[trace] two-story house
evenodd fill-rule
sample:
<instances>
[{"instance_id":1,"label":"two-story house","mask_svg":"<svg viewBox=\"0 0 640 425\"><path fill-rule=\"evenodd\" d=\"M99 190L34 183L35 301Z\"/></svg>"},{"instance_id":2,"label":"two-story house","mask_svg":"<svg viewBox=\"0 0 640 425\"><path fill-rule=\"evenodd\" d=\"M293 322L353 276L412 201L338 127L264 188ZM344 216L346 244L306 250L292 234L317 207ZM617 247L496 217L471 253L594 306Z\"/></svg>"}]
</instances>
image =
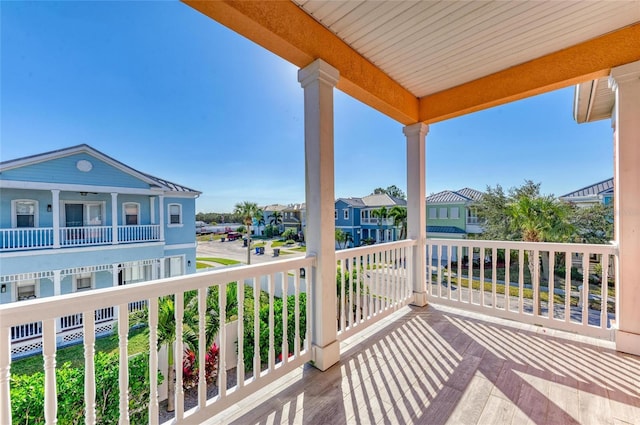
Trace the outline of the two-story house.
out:
<instances>
[{"instance_id":1,"label":"two-story house","mask_svg":"<svg viewBox=\"0 0 640 425\"><path fill-rule=\"evenodd\" d=\"M306 225L306 211L304 202L297 204L289 204L286 208L282 210L283 218L283 226L285 231L289 229L295 230L299 237L302 237L303 232Z\"/></svg>"},{"instance_id":2,"label":"two-story house","mask_svg":"<svg viewBox=\"0 0 640 425\"><path fill-rule=\"evenodd\" d=\"M339 198L335 203L335 227L350 235L353 242L349 245L358 246L364 243L375 242L387 242L397 240L400 234L400 229L395 225L394 220L388 213L395 206L406 206L406 201L386 194L372 194L361 198Z\"/></svg>"},{"instance_id":3,"label":"two-story house","mask_svg":"<svg viewBox=\"0 0 640 425\"><path fill-rule=\"evenodd\" d=\"M469 188L464 188L456 191L447 190L431 195L426 198L427 219L427 237L439 238L457 238L461 239L465 238L469 235L482 233L482 229L481 222L474 207L474 203L482 199L483 193L477 190Z\"/></svg>"},{"instance_id":4,"label":"two-story house","mask_svg":"<svg viewBox=\"0 0 640 425\"><path fill-rule=\"evenodd\" d=\"M579 207L589 207L597 204L612 205L613 201L614 185L614 181L613 177L568 193L559 197L560 200L571 203Z\"/></svg>"},{"instance_id":5,"label":"two-story house","mask_svg":"<svg viewBox=\"0 0 640 425\"><path fill-rule=\"evenodd\" d=\"M27 299L51 296L186 274L195 272L195 200L201 192L138 171L84 144L0 163L0 303L10 303ZM41 329L39 322L12 329L14 354L22 354L39 349ZM59 344L82 337L81 314L60 318L58 325ZM114 308L96 312L97 333L109 331L116 316ZM129 305L130 310L141 305Z\"/></svg>"}]
</instances>

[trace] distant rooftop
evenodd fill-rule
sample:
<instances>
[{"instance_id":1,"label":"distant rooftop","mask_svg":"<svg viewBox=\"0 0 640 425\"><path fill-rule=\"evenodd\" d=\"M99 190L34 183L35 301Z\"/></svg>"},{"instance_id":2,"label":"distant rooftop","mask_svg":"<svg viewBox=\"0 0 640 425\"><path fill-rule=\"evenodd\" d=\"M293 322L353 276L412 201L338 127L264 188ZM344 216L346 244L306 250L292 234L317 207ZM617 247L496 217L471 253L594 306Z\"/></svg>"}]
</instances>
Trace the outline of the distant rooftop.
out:
<instances>
[{"instance_id":1,"label":"distant rooftop","mask_svg":"<svg viewBox=\"0 0 640 425\"><path fill-rule=\"evenodd\" d=\"M582 188L564 195L560 196L560 199L569 200L572 198L578 198L594 196L606 194L613 193L614 186L614 182L613 177L594 184Z\"/></svg>"},{"instance_id":2,"label":"distant rooftop","mask_svg":"<svg viewBox=\"0 0 640 425\"><path fill-rule=\"evenodd\" d=\"M405 206L406 204L406 200L394 197L387 194L372 194L361 198L356 197L344 198L339 198L338 201L340 200L344 202L353 207L357 207L361 208L366 207L371 207L394 206L398 205Z\"/></svg>"},{"instance_id":3,"label":"distant rooftop","mask_svg":"<svg viewBox=\"0 0 640 425\"><path fill-rule=\"evenodd\" d=\"M483 193L477 190L469 188L462 188L462 189L455 191L446 190L429 196L426 198L426 202L431 204L436 203L464 203L469 202L478 201L483 197Z\"/></svg>"}]
</instances>

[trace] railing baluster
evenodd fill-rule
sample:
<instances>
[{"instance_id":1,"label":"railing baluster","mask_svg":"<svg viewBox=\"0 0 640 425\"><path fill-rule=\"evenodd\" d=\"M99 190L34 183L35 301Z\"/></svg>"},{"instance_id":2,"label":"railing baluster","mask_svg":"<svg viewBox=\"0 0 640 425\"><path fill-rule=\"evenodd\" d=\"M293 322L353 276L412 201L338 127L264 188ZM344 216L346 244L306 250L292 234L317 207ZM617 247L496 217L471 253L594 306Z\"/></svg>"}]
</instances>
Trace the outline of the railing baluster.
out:
<instances>
[{"instance_id":1,"label":"railing baluster","mask_svg":"<svg viewBox=\"0 0 640 425\"><path fill-rule=\"evenodd\" d=\"M497 310L497 252L497 248L493 246L492 251L492 255L491 259L492 263L492 308Z\"/></svg>"},{"instance_id":2,"label":"railing baluster","mask_svg":"<svg viewBox=\"0 0 640 425\"><path fill-rule=\"evenodd\" d=\"M533 316L541 316L541 281L540 276L539 257L539 253L538 249L532 250L533 272L532 280L533 290Z\"/></svg>"},{"instance_id":3,"label":"railing baluster","mask_svg":"<svg viewBox=\"0 0 640 425\"><path fill-rule=\"evenodd\" d=\"M442 252L443 246L438 244L436 249L437 251L437 288L438 298L442 298Z\"/></svg>"},{"instance_id":4,"label":"railing baluster","mask_svg":"<svg viewBox=\"0 0 640 425\"><path fill-rule=\"evenodd\" d=\"M180 291L175 294L174 314L175 320L175 349L174 354L175 380L175 418L178 422L182 420L184 416L184 401L183 378L183 370L182 365L184 349L183 338L184 301L184 293Z\"/></svg>"},{"instance_id":5,"label":"railing baluster","mask_svg":"<svg viewBox=\"0 0 640 425\"><path fill-rule=\"evenodd\" d=\"M374 271L374 261L372 261L372 254L367 254L366 266L367 280L368 294L369 292L368 314L367 318L373 317L375 312L374 305L375 307L375 291L373 271Z\"/></svg>"},{"instance_id":6,"label":"railing baluster","mask_svg":"<svg viewBox=\"0 0 640 425\"><path fill-rule=\"evenodd\" d=\"M129 327L128 322L128 312L126 304L120 304L118 307L118 326L119 348L119 415L121 424L129 424L128 395L129 380L128 371L128 331Z\"/></svg>"},{"instance_id":7,"label":"railing baluster","mask_svg":"<svg viewBox=\"0 0 640 425\"><path fill-rule=\"evenodd\" d=\"M254 310L253 314L254 318L254 347L253 370L253 377L254 381L259 379L261 373L260 344L260 284L254 276L252 279L253 283L254 303Z\"/></svg>"},{"instance_id":8,"label":"railing baluster","mask_svg":"<svg viewBox=\"0 0 640 425\"><path fill-rule=\"evenodd\" d=\"M582 322L583 326L588 325L589 321L588 313L589 299L589 279L588 281L589 273L589 256L588 252L584 251L582 253L582 273L583 271L582 292L581 296L582 302Z\"/></svg>"},{"instance_id":9,"label":"railing baluster","mask_svg":"<svg viewBox=\"0 0 640 425\"><path fill-rule=\"evenodd\" d=\"M609 258L609 254L601 254L601 295L601 316L600 323L602 329L608 329L608 278Z\"/></svg>"},{"instance_id":10,"label":"railing baluster","mask_svg":"<svg viewBox=\"0 0 640 425\"><path fill-rule=\"evenodd\" d=\"M571 268L572 264L571 257L572 252L566 250L565 255L565 281L564 285L565 295L565 309L564 313L565 317L565 323L570 323L571 313L571 303L570 305L571 297L572 286L571 275Z\"/></svg>"},{"instance_id":11,"label":"railing baluster","mask_svg":"<svg viewBox=\"0 0 640 425\"><path fill-rule=\"evenodd\" d=\"M462 284L462 256L463 252L461 246L457 247L456 246L457 272L457 301L460 302L462 301L462 293L461 295L463 285Z\"/></svg>"},{"instance_id":12,"label":"railing baluster","mask_svg":"<svg viewBox=\"0 0 640 425\"><path fill-rule=\"evenodd\" d=\"M219 334L220 342L219 353L218 388L220 398L225 398L227 390L226 354L227 343L226 340L226 321L227 289L227 283L224 283L219 286L219 318L220 322L219 327Z\"/></svg>"},{"instance_id":13,"label":"railing baluster","mask_svg":"<svg viewBox=\"0 0 640 425\"><path fill-rule=\"evenodd\" d=\"M295 298L294 307L295 315L294 319L295 323L294 342L294 352L296 359L300 356L300 285L299 270L294 277L294 284ZM305 281L307 278L305 273L305 275Z\"/></svg>"},{"instance_id":14,"label":"railing baluster","mask_svg":"<svg viewBox=\"0 0 640 425\"><path fill-rule=\"evenodd\" d=\"M236 368L237 376L237 383L238 389L244 387L245 375L244 343L244 312L245 298L244 279L239 279L237 282L238 317L237 321L238 329L238 342L237 340L238 348L238 359Z\"/></svg>"},{"instance_id":15,"label":"railing baluster","mask_svg":"<svg viewBox=\"0 0 640 425\"><path fill-rule=\"evenodd\" d=\"M485 248L480 246L479 251L479 283L481 302L481 306L486 307L485 296L485 260L484 262L485 254Z\"/></svg>"},{"instance_id":16,"label":"railing baluster","mask_svg":"<svg viewBox=\"0 0 640 425\"><path fill-rule=\"evenodd\" d=\"M433 249L431 245L427 239L425 246L426 256L425 262L426 260L426 266L425 270L427 271L426 275L426 279L427 293L429 296L433 296L432 279L432 270L433 258L432 260L433 253ZM419 279L419 276L414 276L413 279ZM416 260L418 259L413 259ZM414 269L409 269L412 270Z\"/></svg>"},{"instance_id":17,"label":"railing baluster","mask_svg":"<svg viewBox=\"0 0 640 425\"><path fill-rule=\"evenodd\" d=\"M511 309L510 302L511 302L510 293L510 287L511 287L510 283L511 279L510 272L510 262L511 250L508 248L506 248L504 253L505 259L505 309L508 313Z\"/></svg>"},{"instance_id":18,"label":"railing baluster","mask_svg":"<svg viewBox=\"0 0 640 425\"><path fill-rule=\"evenodd\" d=\"M44 410L45 420L47 424L53 424L57 423L57 401L56 378L56 336L55 319L45 319L43 322L43 350L45 391L44 396Z\"/></svg>"},{"instance_id":19,"label":"railing baluster","mask_svg":"<svg viewBox=\"0 0 640 425\"><path fill-rule=\"evenodd\" d=\"M269 310L268 321L269 343L268 361L269 365L269 372L272 372L275 368L275 347L274 334L275 330L274 321L274 306L275 278L275 274L270 274L268 278L269 294Z\"/></svg>"},{"instance_id":20,"label":"railing baluster","mask_svg":"<svg viewBox=\"0 0 640 425\"><path fill-rule=\"evenodd\" d=\"M519 314L524 314L524 257L525 257L523 249L519 249L518 265L519 267L519 280L518 282L519 286L518 297L519 301L518 302Z\"/></svg>"},{"instance_id":21,"label":"railing baluster","mask_svg":"<svg viewBox=\"0 0 640 425\"><path fill-rule=\"evenodd\" d=\"M289 354L288 347L288 298L287 300L288 272L282 272L282 298L283 302L282 319L283 334L282 337L282 365L285 365L288 361L288 356Z\"/></svg>"},{"instance_id":22,"label":"railing baluster","mask_svg":"<svg viewBox=\"0 0 640 425\"><path fill-rule=\"evenodd\" d=\"M355 276L355 293L356 295L354 324L358 324L362 321L362 317L361 286L361 269L360 265L361 261L361 256L353 257L354 271L353 275Z\"/></svg>"},{"instance_id":23,"label":"railing baluster","mask_svg":"<svg viewBox=\"0 0 640 425\"><path fill-rule=\"evenodd\" d=\"M95 340L95 334L94 311L87 311L83 313L84 317L84 321L83 319L85 368L84 385L85 419L86 424L96 424L96 406L95 402L96 396L95 378L94 357L95 350L94 346Z\"/></svg>"},{"instance_id":24,"label":"railing baluster","mask_svg":"<svg viewBox=\"0 0 640 425\"><path fill-rule=\"evenodd\" d=\"M158 323L158 301L157 297L151 297L149 300L148 311L149 319L149 342L150 352L149 365L150 387L149 418L150 424L157 425L159 421L158 388L158 353L157 349L158 337L157 333Z\"/></svg>"},{"instance_id":25,"label":"railing baluster","mask_svg":"<svg viewBox=\"0 0 640 425\"><path fill-rule=\"evenodd\" d=\"M305 345L305 349L306 353L311 353L312 330L313 304L314 303L313 296L313 287L316 283L311 276L310 271L310 267L306 267L305 274L305 280L306 298L307 302L306 307L306 326Z\"/></svg>"},{"instance_id":26,"label":"railing baluster","mask_svg":"<svg viewBox=\"0 0 640 425\"><path fill-rule=\"evenodd\" d=\"M198 372L198 409L204 409L206 404L207 390L206 367L206 359L206 354L209 348L206 333L206 320L207 298L207 294L210 288L208 287L198 289L198 363L200 366ZM220 347L218 353L222 353L222 347Z\"/></svg>"},{"instance_id":27,"label":"railing baluster","mask_svg":"<svg viewBox=\"0 0 640 425\"><path fill-rule=\"evenodd\" d=\"M339 330L344 332L345 328L345 280L346 280L345 276L348 272L348 270L345 266L345 261L340 259L340 266L341 270L340 277L340 286L339 305L340 309L339 310L340 321L339 322Z\"/></svg>"},{"instance_id":28,"label":"railing baluster","mask_svg":"<svg viewBox=\"0 0 640 425\"><path fill-rule=\"evenodd\" d=\"M549 276L548 285L548 316L550 320L554 319L555 299L554 300L555 292L555 251L551 250L549 253L549 268L548 272Z\"/></svg>"},{"instance_id":29,"label":"railing baluster","mask_svg":"<svg viewBox=\"0 0 640 425\"><path fill-rule=\"evenodd\" d=\"M10 384L11 358L10 328L0 325L0 424L12 424Z\"/></svg>"}]
</instances>

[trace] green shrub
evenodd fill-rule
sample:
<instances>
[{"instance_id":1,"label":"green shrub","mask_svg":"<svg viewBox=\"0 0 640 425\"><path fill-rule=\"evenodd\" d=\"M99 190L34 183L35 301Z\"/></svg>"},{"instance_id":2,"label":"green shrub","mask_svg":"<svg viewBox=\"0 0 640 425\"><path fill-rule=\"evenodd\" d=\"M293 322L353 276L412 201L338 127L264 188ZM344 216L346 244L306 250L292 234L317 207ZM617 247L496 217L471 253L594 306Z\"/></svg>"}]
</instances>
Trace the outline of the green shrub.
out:
<instances>
[{"instance_id":1,"label":"green shrub","mask_svg":"<svg viewBox=\"0 0 640 425\"><path fill-rule=\"evenodd\" d=\"M96 408L97 424L117 424L119 419L119 368L118 355L99 352L95 355ZM29 424L44 424L44 372L38 372L31 375L16 375L11 377L12 423ZM56 369L58 424L75 424L84 422L84 368L72 367L70 363L65 363ZM129 413L131 423L148 423L149 384L148 367L149 369L148 355L140 354L129 358ZM159 373L159 384L163 379Z\"/></svg>"},{"instance_id":2,"label":"green shrub","mask_svg":"<svg viewBox=\"0 0 640 425\"><path fill-rule=\"evenodd\" d=\"M245 305L244 322L245 331L243 341L243 352L246 371L253 369L254 343L254 326L253 303L250 303L250 310ZM269 307L268 303L261 302L260 313L260 357L262 365L267 363L269 358ZM283 330L282 324L283 304L283 300L277 297L274 301L274 357L279 359L282 354ZM288 353L295 353L295 295L291 295L287 297L287 331ZM306 294L301 292L299 300L300 324L299 323L300 343L302 345L306 335Z\"/></svg>"},{"instance_id":3,"label":"green shrub","mask_svg":"<svg viewBox=\"0 0 640 425\"><path fill-rule=\"evenodd\" d=\"M285 241L285 245L291 245L295 244L295 241L291 239L289 239Z\"/></svg>"},{"instance_id":4,"label":"green shrub","mask_svg":"<svg viewBox=\"0 0 640 425\"><path fill-rule=\"evenodd\" d=\"M297 233L294 229L290 228L289 228L282 233L282 238L286 240L292 240L297 237Z\"/></svg>"}]
</instances>

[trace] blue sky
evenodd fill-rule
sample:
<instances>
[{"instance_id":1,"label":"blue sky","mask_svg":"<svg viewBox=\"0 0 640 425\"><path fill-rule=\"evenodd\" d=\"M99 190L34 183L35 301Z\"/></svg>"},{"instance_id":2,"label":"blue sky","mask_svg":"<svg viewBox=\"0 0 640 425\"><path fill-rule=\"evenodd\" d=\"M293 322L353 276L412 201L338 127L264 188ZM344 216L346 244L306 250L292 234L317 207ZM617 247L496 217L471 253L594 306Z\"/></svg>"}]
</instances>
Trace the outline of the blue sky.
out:
<instances>
[{"instance_id":1,"label":"blue sky","mask_svg":"<svg viewBox=\"0 0 640 425\"><path fill-rule=\"evenodd\" d=\"M196 211L231 212L235 203L248 199L259 204L304 202L303 93L297 79L297 68L179 2L63 2L1 2L0 157L2 161L85 143L137 169L202 191ZM522 184L526 178L542 184L542 192L559 195L613 176L612 131L608 120L578 126L572 119L573 86L565 89L432 125L427 138L427 193L470 187L481 190L499 184L506 188ZM406 190L405 141L400 124L336 90L335 101L335 197L364 196L377 187L394 184Z\"/></svg>"}]
</instances>

